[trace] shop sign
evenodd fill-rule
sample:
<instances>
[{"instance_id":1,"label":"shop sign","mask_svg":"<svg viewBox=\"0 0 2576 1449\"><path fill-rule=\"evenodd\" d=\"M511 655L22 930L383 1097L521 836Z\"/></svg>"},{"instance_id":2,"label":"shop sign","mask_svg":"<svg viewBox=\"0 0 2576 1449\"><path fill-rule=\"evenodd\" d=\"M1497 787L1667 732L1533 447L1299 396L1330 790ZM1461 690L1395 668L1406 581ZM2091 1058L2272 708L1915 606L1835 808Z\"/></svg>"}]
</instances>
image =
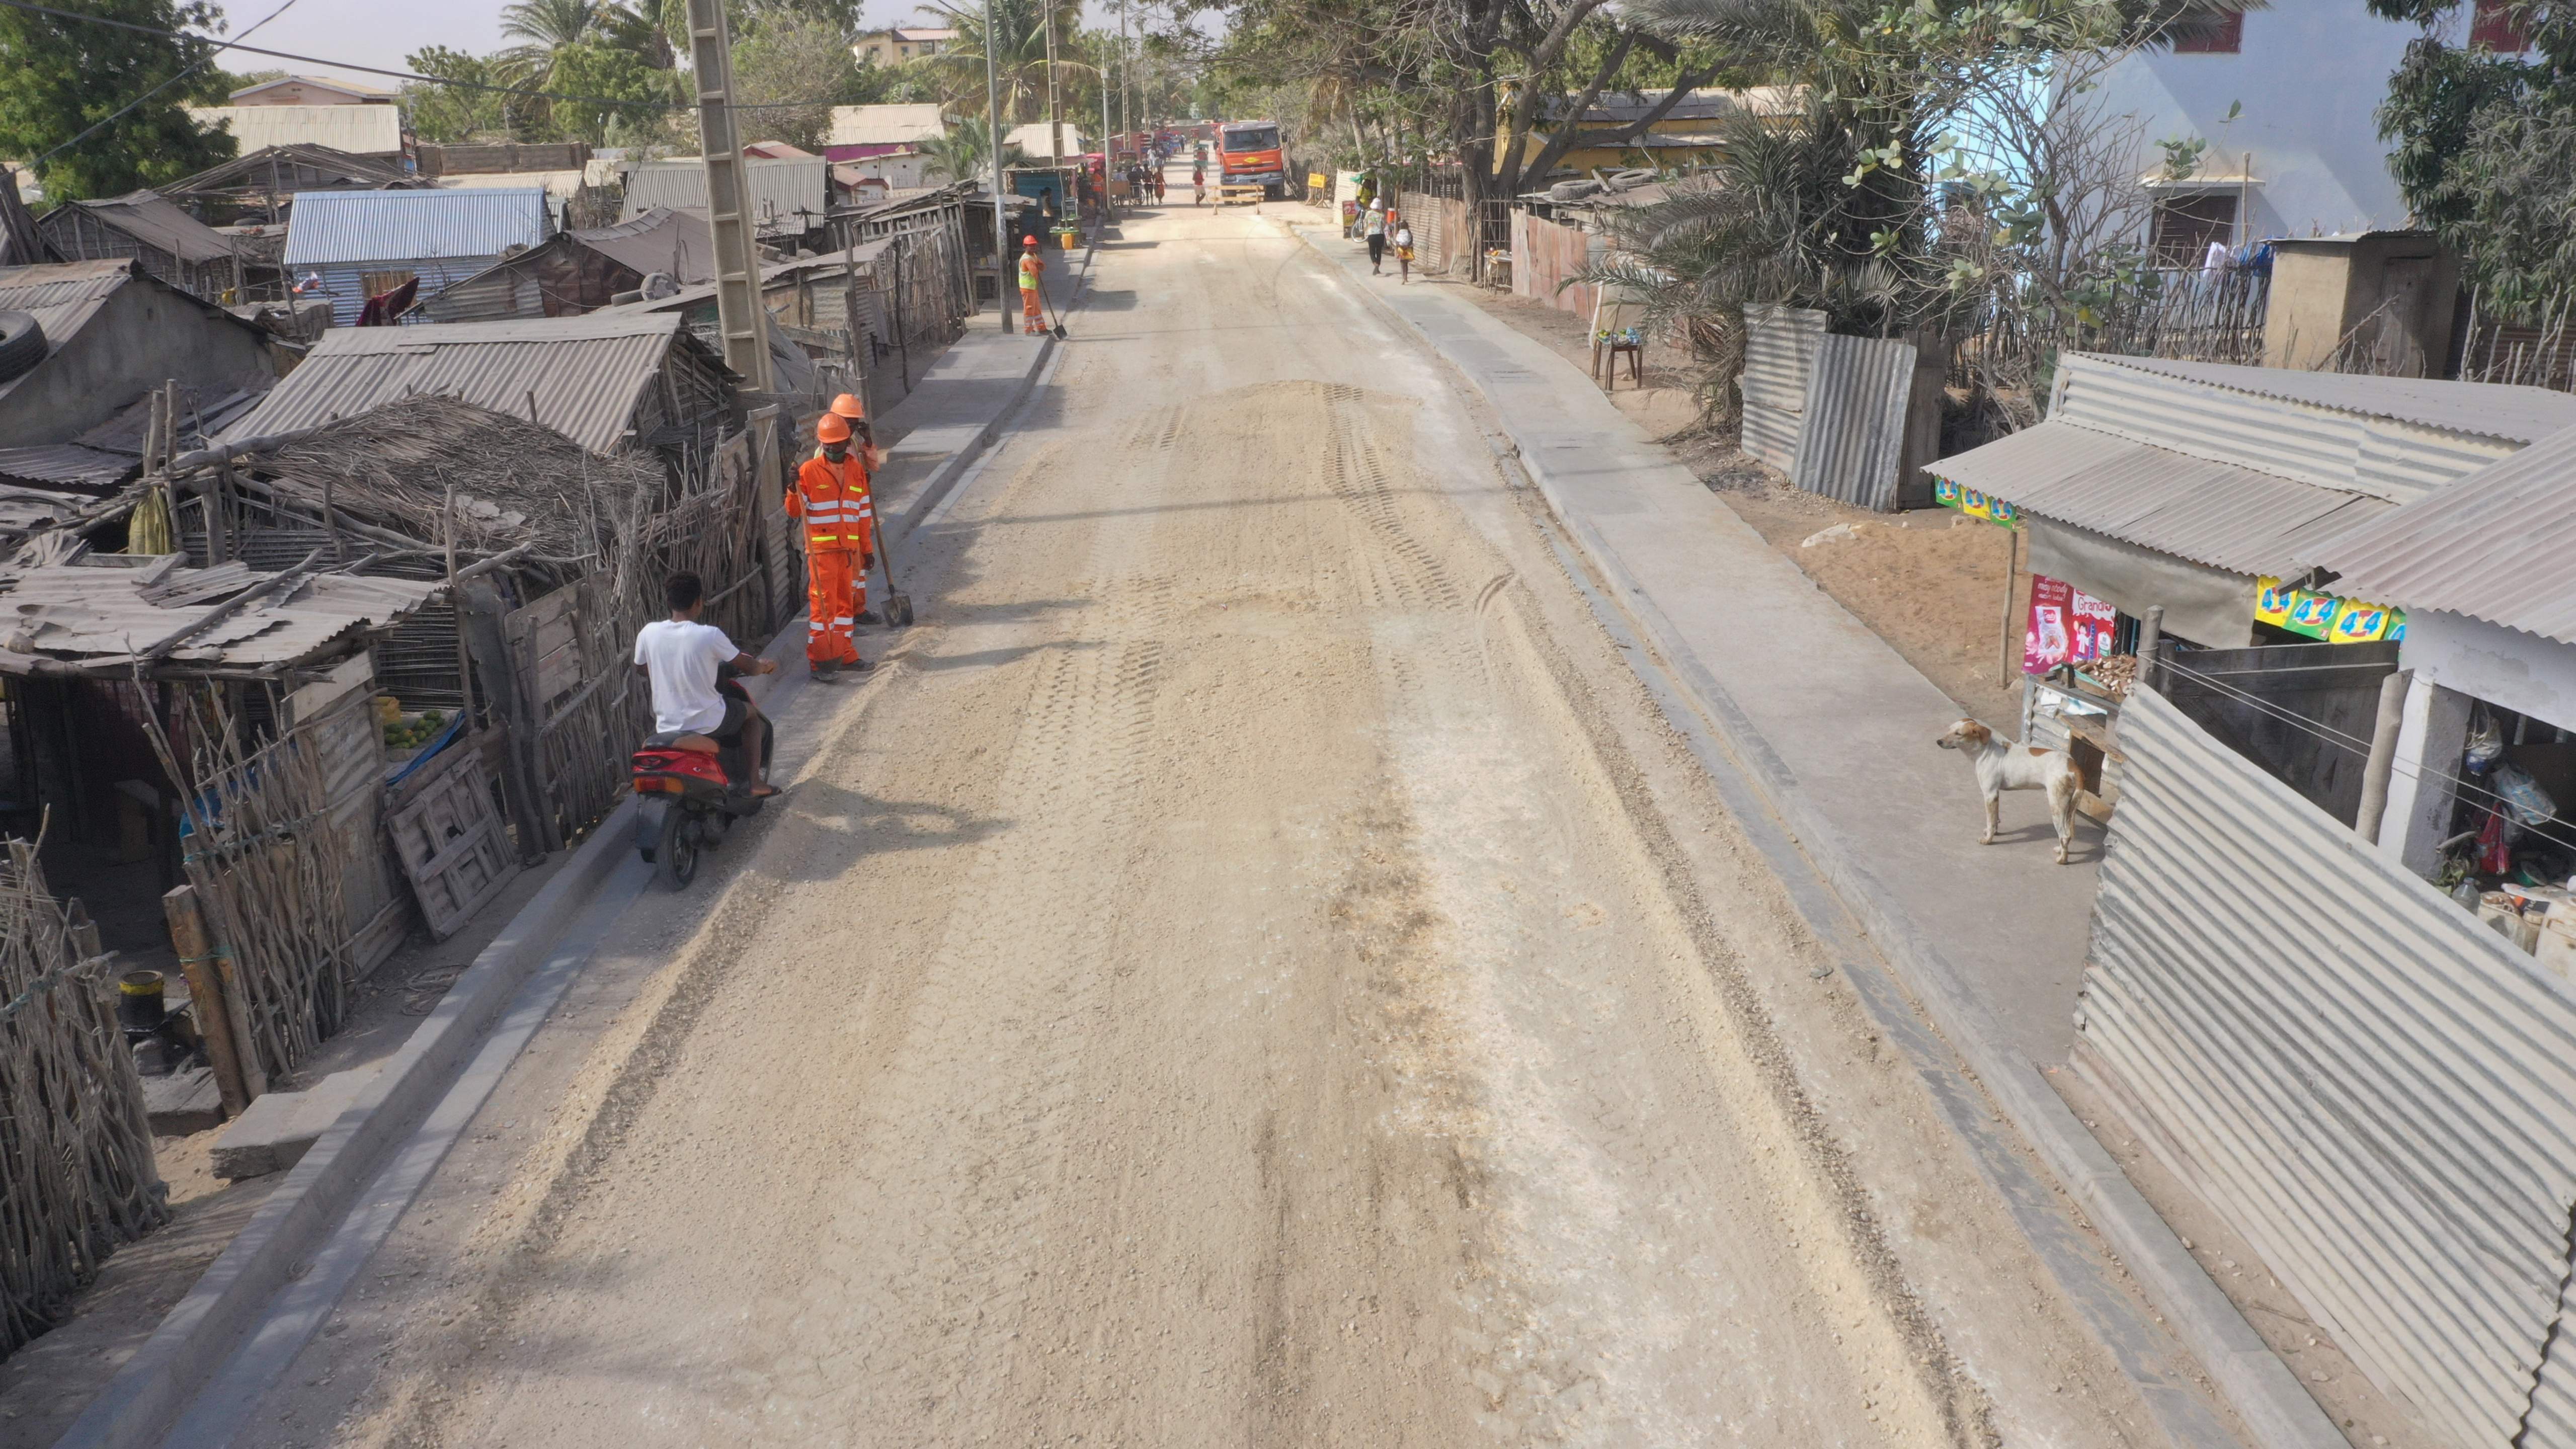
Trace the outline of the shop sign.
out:
<instances>
[{"instance_id":1,"label":"shop sign","mask_svg":"<svg viewBox=\"0 0 2576 1449\"><path fill-rule=\"evenodd\" d=\"M1937 477L1934 482L1934 494L1937 504L1957 510L1967 515L2009 527L2018 526L2018 509L2008 501Z\"/></svg>"},{"instance_id":2,"label":"shop sign","mask_svg":"<svg viewBox=\"0 0 2576 1449\"><path fill-rule=\"evenodd\" d=\"M2286 586L2278 577L2259 577L2255 614L2257 621L2324 642L2351 643L2403 640L2406 627L2403 610Z\"/></svg>"},{"instance_id":3,"label":"shop sign","mask_svg":"<svg viewBox=\"0 0 2576 1449\"><path fill-rule=\"evenodd\" d=\"M2110 653L2117 612L2109 602L2090 596L2062 581L2034 574L2026 625L2024 673L2043 674L2057 665L2070 662L2082 663L2100 659Z\"/></svg>"}]
</instances>

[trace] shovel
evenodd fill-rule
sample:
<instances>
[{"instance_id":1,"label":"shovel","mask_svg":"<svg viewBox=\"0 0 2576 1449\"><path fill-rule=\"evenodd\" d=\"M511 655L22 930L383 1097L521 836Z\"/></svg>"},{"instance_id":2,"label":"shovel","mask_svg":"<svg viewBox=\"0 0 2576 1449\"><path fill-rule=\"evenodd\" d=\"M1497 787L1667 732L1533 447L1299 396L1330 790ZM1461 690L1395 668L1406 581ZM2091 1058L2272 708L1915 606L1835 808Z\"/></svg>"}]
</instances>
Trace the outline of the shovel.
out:
<instances>
[{"instance_id":1,"label":"shovel","mask_svg":"<svg viewBox=\"0 0 2576 1449\"><path fill-rule=\"evenodd\" d=\"M872 514L871 519L879 560L884 570L887 589L883 616L890 627L907 627L913 623L914 613L908 595L900 591L896 579L893 559L887 547L881 519Z\"/></svg>"}]
</instances>

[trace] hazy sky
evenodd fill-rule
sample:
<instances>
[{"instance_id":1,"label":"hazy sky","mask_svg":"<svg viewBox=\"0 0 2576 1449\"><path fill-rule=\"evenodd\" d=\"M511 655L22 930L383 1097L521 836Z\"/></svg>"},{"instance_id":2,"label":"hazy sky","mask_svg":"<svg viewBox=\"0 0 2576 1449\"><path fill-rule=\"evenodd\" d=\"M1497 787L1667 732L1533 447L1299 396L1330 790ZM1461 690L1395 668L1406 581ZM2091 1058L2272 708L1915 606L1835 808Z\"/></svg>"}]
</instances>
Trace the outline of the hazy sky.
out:
<instances>
[{"instance_id":1,"label":"hazy sky","mask_svg":"<svg viewBox=\"0 0 2576 1449\"><path fill-rule=\"evenodd\" d=\"M284 12L248 39L248 43L295 53L399 70L406 54L433 43L479 53L502 45L497 18L506 0L410 0L404 4L379 0L295 0ZM334 73L328 67L236 52L222 64L236 73L275 68L326 76ZM223 6L234 35L276 9L280 0L224 0ZM868 0L864 19L873 28L909 17L914 8L903 0ZM1105 14L1114 20L1115 10L1093 2L1085 5L1086 19L1095 24ZM390 88L399 82L352 72L346 77Z\"/></svg>"}]
</instances>

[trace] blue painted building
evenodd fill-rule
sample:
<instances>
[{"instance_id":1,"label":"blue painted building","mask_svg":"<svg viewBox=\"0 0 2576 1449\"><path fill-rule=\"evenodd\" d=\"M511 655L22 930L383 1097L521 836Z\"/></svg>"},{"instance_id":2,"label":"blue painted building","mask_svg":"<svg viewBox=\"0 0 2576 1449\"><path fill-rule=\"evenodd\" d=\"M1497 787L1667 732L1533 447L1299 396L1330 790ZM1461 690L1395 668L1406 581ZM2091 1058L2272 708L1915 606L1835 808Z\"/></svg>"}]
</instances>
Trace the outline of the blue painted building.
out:
<instances>
[{"instance_id":1,"label":"blue painted building","mask_svg":"<svg viewBox=\"0 0 2576 1449\"><path fill-rule=\"evenodd\" d=\"M332 298L335 326L355 324L367 300L416 278L422 300L518 251L545 241L555 230L543 188L529 187L440 190L298 192L290 216L284 261L292 282L319 276L319 290Z\"/></svg>"}]
</instances>

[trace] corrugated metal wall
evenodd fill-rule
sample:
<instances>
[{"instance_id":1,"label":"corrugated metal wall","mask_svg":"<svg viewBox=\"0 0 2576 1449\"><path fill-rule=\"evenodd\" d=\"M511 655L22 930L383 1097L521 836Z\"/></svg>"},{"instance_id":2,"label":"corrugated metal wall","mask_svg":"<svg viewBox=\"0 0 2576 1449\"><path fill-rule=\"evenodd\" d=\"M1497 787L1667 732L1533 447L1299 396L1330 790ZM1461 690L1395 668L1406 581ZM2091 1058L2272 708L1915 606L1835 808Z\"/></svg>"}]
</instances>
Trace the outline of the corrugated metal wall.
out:
<instances>
[{"instance_id":1,"label":"corrugated metal wall","mask_svg":"<svg viewBox=\"0 0 2576 1449\"><path fill-rule=\"evenodd\" d=\"M1907 407L1917 348L1903 341L1826 334L1818 338L1790 481L1799 488L1879 511L1892 511L1897 504Z\"/></svg>"},{"instance_id":2,"label":"corrugated metal wall","mask_svg":"<svg viewBox=\"0 0 2576 1449\"><path fill-rule=\"evenodd\" d=\"M2164 699L2140 689L2124 705L2118 732L2128 763L2103 870L2079 1019L2083 1064L2140 1119L2144 1139L2238 1231L2376 1385L2407 1400L2448 1444L2543 1449L2575 1447L2564 1351L2552 1347L2541 1416L2531 1416L2536 1376L2563 1313L2576 1178L2576 995L2425 882L2385 864L2354 836L2201 730Z\"/></svg>"},{"instance_id":3,"label":"corrugated metal wall","mask_svg":"<svg viewBox=\"0 0 2576 1449\"><path fill-rule=\"evenodd\" d=\"M1806 404L1806 394L1816 352L1823 335L1824 313L1776 305L1757 305L1744 308L1747 327L1746 357L1740 385L1744 401L1742 447L1745 452L1785 472L1793 471Z\"/></svg>"},{"instance_id":4,"label":"corrugated metal wall","mask_svg":"<svg viewBox=\"0 0 2576 1449\"><path fill-rule=\"evenodd\" d=\"M1591 237L1579 228L1564 226L1534 217L1525 210L1513 210L1510 221L1513 262L1513 290L1520 295L1577 316L1590 326L1599 288L1586 284L1560 285L1579 273L1589 258Z\"/></svg>"},{"instance_id":5,"label":"corrugated metal wall","mask_svg":"<svg viewBox=\"0 0 2576 1449\"><path fill-rule=\"evenodd\" d=\"M322 279L322 293L330 298L333 308L332 326L353 326L360 318L367 300L364 280L368 275L407 271L419 278L418 297L431 298L450 286L488 268L497 258L428 258L399 261L355 263L330 263L304 269L318 273Z\"/></svg>"}]
</instances>

